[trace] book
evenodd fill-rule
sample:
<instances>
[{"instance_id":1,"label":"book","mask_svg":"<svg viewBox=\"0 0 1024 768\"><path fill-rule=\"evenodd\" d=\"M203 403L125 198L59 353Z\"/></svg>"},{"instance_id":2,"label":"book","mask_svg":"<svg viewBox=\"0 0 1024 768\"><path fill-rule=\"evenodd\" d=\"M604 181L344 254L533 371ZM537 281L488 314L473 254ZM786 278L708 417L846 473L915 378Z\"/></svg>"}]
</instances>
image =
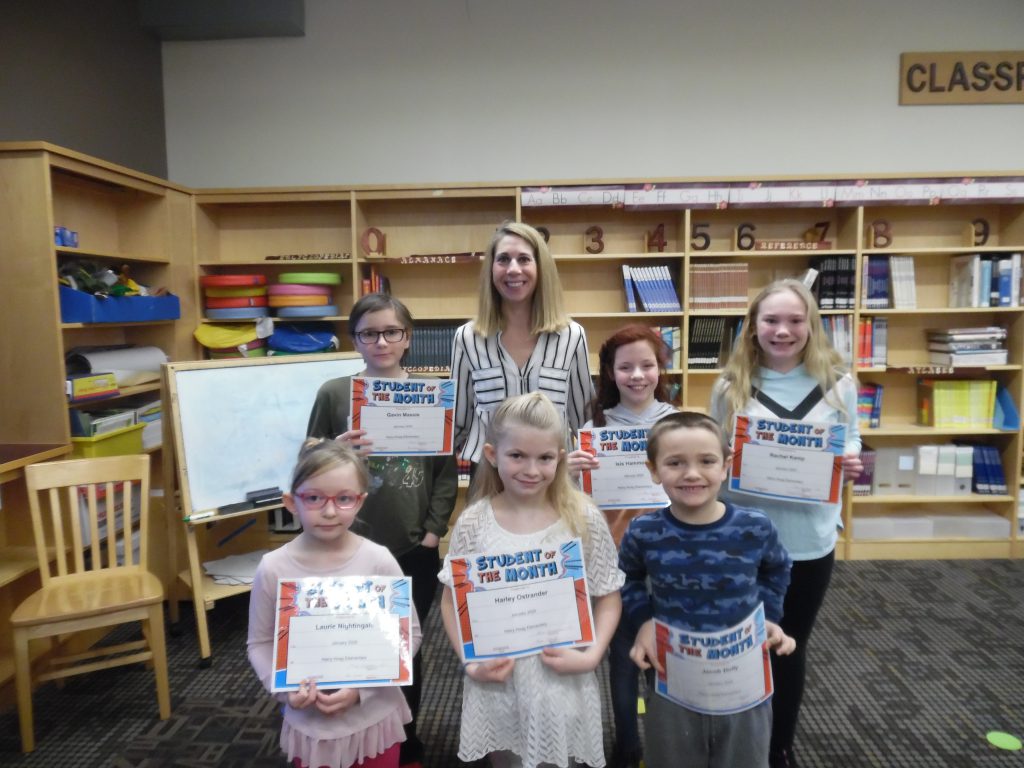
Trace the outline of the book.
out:
<instances>
[{"instance_id":1,"label":"book","mask_svg":"<svg viewBox=\"0 0 1024 768\"><path fill-rule=\"evenodd\" d=\"M875 450L868 448L863 448L860 455L862 466L861 474L853 481L852 494L859 496L866 496L871 495L873 487L876 456Z\"/></svg>"},{"instance_id":2,"label":"book","mask_svg":"<svg viewBox=\"0 0 1024 768\"><path fill-rule=\"evenodd\" d=\"M874 317L872 324L871 361L870 365L873 367L883 367L887 366L888 360L888 352L887 348L888 338L888 318L884 317Z\"/></svg>"},{"instance_id":3,"label":"book","mask_svg":"<svg viewBox=\"0 0 1024 768\"><path fill-rule=\"evenodd\" d=\"M956 367L974 367L992 365L1003 365L1007 363L1008 351L1004 349L997 350L969 350L953 352L929 351L930 362L939 365L946 365Z\"/></svg>"},{"instance_id":4,"label":"book","mask_svg":"<svg viewBox=\"0 0 1024 768\"><path fill-rule=\"evenodd\" d=\"M623 264L621 268L623 277L625 300L626 298L627 311L632 312L637 312L637 304L634 290L634 286L631 274L631 268L627 265Z\"/></svg>"},{"instance_id":5,"label":"book","mask_svg":"<svg viewBox=\"0 0 1024 768\"><path fill-rule=\"evenodd\" d=\"M982 449L982 456L989 479L990 485L990 493L995 494L1004 495L1008 493L1007 481L1002 462L1002 458L995 446L989 445L977 446Z\"/></svg>"},{"instance_id":6,"label":"book","mask_svg":"<svg viewBox=\"0 0 1024 768\"><path fill-rule=\"evenodd\" d=\"M861 383L858 388L858 399L857 404L858 422L861 429L871 429L880 427L880 420L883 386L869 383Z\"/></svg>"},{"instance_id":7,"label":"book","mask_svg":"<svg viewBox=\"0 0 1024 768\"><path fill-rule=\"evenodd\" d=\"M87 373L71 374L66 378L65 387L65 393L69 402L82 402L107 398L116 396L120 393L114 372L105 372L97 373Z\"/></svg>"},{"instance_id":8,"label":"book","mask_svg":"<svg viewBox=\"0 0 1024 768\"><path fill-rule=\"evenodd\" d=\"M913 257L908 255L894 255L889 257L890 275L892 286L890 294L892 300L889 306L900 309L913 309L917 308L916 293L916 281Z\"/></svg>"}]
</instances>

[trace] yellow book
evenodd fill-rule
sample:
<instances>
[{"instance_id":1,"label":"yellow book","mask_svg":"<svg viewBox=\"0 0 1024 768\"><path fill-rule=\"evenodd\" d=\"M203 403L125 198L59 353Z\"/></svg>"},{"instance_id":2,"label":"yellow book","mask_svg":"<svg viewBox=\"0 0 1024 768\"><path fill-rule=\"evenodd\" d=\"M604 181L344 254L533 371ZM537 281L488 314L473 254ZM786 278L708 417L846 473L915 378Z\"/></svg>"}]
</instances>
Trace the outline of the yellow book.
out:
<instances>
[{"instance_id":1,"label":"yellow book","mask_svg":"<svg viewBox=\"0 0 1024 768\"><path fill-rule=\"evenodd\" d=\"M104 373L76 374L68 377L66 381L66 393L68 400L72 402L105 398L119 394L118 384L114 372Z\"/></svg>"}]
</instances>

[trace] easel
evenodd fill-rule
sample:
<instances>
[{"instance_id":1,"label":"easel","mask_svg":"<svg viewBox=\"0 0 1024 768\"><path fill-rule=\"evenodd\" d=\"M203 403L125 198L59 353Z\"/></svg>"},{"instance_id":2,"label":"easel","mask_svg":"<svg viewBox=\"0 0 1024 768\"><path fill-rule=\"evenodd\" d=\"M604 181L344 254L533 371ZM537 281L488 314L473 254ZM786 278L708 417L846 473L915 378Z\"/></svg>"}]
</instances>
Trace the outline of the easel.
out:
<instances>
[{"instance_id":1,"label":"easel","mask_svg":"<svg viewBox=\"0 0 1024 768\"><path fill-rule=\"evenodd\" d=\"M212 653L206 613L217 600L250 591L250 584L219 584L203 572L204 535L219 526L222 534L218 547L233 539L232 549L248 551L271 543L269 535L260 530L257 521L280 504L255 506L236 511L226 509L246 495L237 488L264 488L273 483L285 489L317 389L324 381L358 372L364 364L355 352L173 363L163 366L163 396L169 418L164 433L164 484L168 511L168 537L171 565L177 569L177 541L180 529L172 522L179 511L183 522L187 564L169 587L171 625L178 621L179 582L190 592L194 606L200 654L200 667L209 667ZM205 417L209 427L198 426L194 417L197 406L209 411ZM209 464L215 465L213 472L203 472ZM228 531L232 521L242 523ZM269 453L272 467L266 466Z\"/></svg>"}]
</instances>

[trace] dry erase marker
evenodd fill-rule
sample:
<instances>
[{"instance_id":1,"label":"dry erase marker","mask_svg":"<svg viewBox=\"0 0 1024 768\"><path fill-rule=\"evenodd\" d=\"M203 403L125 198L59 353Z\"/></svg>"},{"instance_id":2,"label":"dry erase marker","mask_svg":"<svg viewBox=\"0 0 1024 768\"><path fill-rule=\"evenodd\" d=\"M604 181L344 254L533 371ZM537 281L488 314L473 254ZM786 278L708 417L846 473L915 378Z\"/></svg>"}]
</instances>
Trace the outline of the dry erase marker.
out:
<instances>
[{"instance_id":1,"label":"dry erase marker","mask_svg":"<svg viewBox=\"0 0 1024 768\"><path fill-rule=\"evenodd\" d=\"M191 522L214 516L217 514L217 510L210 510L199 513L193 514L186 518L187 521Z\"/></svg>"}]
</instances>

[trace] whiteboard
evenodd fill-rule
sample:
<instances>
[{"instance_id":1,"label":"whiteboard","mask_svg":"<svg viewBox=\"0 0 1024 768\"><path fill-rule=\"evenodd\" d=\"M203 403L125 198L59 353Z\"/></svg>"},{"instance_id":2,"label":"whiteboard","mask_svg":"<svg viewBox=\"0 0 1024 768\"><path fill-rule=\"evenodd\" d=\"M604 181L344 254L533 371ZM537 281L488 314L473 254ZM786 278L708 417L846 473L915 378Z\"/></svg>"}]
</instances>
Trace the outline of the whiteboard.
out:
<instances>
[{"instance_id":1,"label":"whiteboard","mask_svg":"<svg viewBox=\"0 0 1024 768\"><path fill-rule=\"evenodd\" d=\"M357 353L322 354L173 363L165 366L165 389L171 411L174 446L184 515L187 516L245 500L247 492L273 487L287 491L299 449L305 437L310 413L319 386L330 379L354 375L365 367Z\"/></svg>"}]
</instances>

